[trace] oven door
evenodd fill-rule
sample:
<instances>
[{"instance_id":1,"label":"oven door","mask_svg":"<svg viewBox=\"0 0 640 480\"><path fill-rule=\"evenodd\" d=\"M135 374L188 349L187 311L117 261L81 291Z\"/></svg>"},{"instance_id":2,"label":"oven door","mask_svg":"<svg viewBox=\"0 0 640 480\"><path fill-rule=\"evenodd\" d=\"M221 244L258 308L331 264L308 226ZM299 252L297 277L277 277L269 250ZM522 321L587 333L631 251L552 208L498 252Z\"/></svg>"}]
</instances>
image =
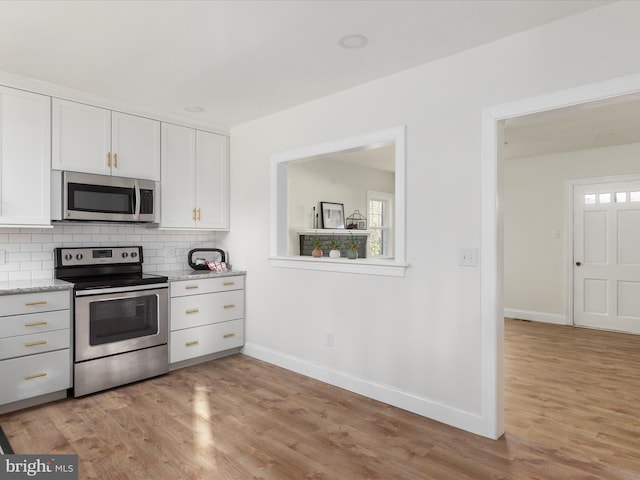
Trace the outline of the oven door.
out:
<instances>
[{"instance_id":1,"label":"oven door","mask_svg":"<svg viewBox=\"0 0 640 480\"><path fill-rule=\"evenodd\" d=\"M113 288L98 290L81 290L76 292L75 307L75 361L78 362L141 349L166 344L168 339L168 288L166 283L160 288L156 285L131 287Z\"/></svg>"}]
</instances>

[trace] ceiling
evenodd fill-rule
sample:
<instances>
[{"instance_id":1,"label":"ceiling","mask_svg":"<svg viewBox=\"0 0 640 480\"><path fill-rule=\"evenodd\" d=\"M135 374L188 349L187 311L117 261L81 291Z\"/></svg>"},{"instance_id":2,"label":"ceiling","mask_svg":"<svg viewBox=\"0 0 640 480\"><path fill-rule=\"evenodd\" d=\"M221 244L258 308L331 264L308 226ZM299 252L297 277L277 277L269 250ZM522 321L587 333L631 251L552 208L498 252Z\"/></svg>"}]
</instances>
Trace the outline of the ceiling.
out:
<instances>
[{"instance_id":1,"label":"ceiling","mask_svg":"<svg viewBox=\"0 0 640 480\"><path fill-rule=\"evenodd\" d=\"M191 119L199 123L228 127L254 119L409 68L419 65L609 3L603 0L438 0L249 1L99 1L6 1L0 1L0 70L106 97L114 101ZM362 49L346 49L338 46L338 40L347 34L363 34L369 43ZM201 106L204 112L190 113L183 109L188 106Z\"/></svg>"},{"instance_id":2,"label":"ceiling","mask_svg":"<svg viewBox=\"0 0 640 480\"><path fill-rule=\"evenodd\" d=\"M640 94L633 94L527 115L505 120L504 131L505 142L503 153L505 159L511 159L620 145L640 142Z\"/></svg>"}]
</instances>

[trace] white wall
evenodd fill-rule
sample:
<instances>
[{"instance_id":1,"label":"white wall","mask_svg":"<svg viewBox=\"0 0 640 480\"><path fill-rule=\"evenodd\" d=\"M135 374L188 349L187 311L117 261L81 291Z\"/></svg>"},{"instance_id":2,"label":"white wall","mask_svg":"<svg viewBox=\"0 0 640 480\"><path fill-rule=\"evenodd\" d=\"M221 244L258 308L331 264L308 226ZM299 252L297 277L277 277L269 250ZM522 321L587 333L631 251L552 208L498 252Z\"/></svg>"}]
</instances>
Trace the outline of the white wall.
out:
<instances>
[{"instance_id":1,"label":"white wall","mask_svg":"<svg viewBox=\"0 0 640 480\"><path fill-rule=\"evenodd\" d=\"M392 173L329 159L320 159L294 163L287 166L288 194L288 225L290 233L288 255L297 255L299 250L298 239L296 232L312 228L313 207L316 206L316 212L320 214L320 201L343 203L345 218L353 214L356 209L363 215L367 216L366 191L371 190L394 193L395 175Z\"/></svg>"},{"instance_id":2,"label":"white wall","mask_svg":"<svg viewBox=\"0 0 640 480\"><path fill-rule=\"evenodd\" d=\"M357 391L386 392L377 397L461 428L489 435L481 423L480 269L457 266L457 250L461 247L479 247L481 235L480 200L481 108L639 72L640 60L635 48L640 42L640 2L617 3L479 48L390 76L231 129L231 199L232 231L220 240L234 248L236 266L247 270L247 352ZM397 278L276 268L269 264L269 156L276 153L397 126L407 125L407 258L410 265L404 278ZM335 347L324 346L326 330L334 331Z\"/></svg>"},{"instance_id":3,"label":"white wall","mask_svg":"<svg viewBox=\"0 0 640 480\"><path fill-rule=\"evenodd\" d=\"M180 270L187 267L187 255L190 249L198 247L214 248L216 233L211 232L168 231L132 225L89 224L75 223L73 224L57 224L52 228L41 229L35 228L0 228L0 281L33 280L54 278L54 258L53 251L55 247L112 246L143 245L143 270L148 273L163 271Z\"/></svg>"},{"instance_id":4,"label":"white wall","mask_svg":"<svg viewBox=\"0 0 640 480\"><path fill-rule=\"evenodd\" d=\"M640 173L640 143L620 146L506 160L504 165L505 275L505 314L527 319L560 323L572 323L566 317L566 277L567 259L566 202L565 186L568 180L575 179ZM560 234L558 238L551 237L554 230Z\"/></svg>"}]
</instances>

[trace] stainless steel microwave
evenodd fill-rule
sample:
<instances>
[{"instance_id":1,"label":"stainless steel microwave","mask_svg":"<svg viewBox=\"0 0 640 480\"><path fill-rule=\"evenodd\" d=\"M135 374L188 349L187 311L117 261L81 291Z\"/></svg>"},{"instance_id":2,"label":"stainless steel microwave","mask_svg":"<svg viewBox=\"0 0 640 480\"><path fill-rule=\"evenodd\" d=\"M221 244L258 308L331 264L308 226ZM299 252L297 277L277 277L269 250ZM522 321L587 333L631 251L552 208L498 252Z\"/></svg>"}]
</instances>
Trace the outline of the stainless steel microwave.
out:
<instances>
[{"instance_id":1,"label":"stainless steel microwave","mask_svg":"<svg viewBox=\"0 0 640 480\"><path fill-rule=\"evenodd\" d=\"M156 196L156 186L155 181L66 171L52 171L52 220L65 221L88 221L150 223L157 222L159 218L158 206L159 202Z\"/></svg>"}]
</instances>

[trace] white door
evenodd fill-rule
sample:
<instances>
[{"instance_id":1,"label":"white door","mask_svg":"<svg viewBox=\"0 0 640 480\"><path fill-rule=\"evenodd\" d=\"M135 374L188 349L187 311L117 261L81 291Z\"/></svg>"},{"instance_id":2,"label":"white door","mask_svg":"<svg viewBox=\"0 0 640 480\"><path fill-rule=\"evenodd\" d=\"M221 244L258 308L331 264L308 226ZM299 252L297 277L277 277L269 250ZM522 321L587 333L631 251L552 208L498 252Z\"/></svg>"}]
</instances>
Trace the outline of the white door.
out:
<instances>
[{"instance_id":1,"label":"white door","mask_svg":"<svg viewBox=\"0 0 640 480\"><path fill-rule=\"evenodd\" d=\"M50 155L51 151L50 116L51 98L46 96L0 86L0 225L50 225Z\"/></svg>"},{"instance_id":2,"label":"white door","mask_svg":"<svg viewBox=\"0 0 640 480\"><path fill-rule=\"evenodd\" d=\"M204 131L196 131L196 195L197 227L205 229L227 229L229 225L229 196L228 192L229 176L229 158L227 150L228 138L224 136Z\"/></svg>"},{"instance_id":3,"label":"white door","mask_svg":"<svg viewBox=\"0 0 640 480\"><path fill-rule=\"evenodd\" d=\"M574 325L640 334L640 181L576 186L574 190Z\"/></svg>"},{"instance_id":4,"label":"white door","mask_svg":"<svg viewBox=\"0 0 640 480\"><path fill-rule=\"evenodd\" d=\"M52 105L52 168L58 170L67 170L80 172L111 175L111 112L105 109L70 101L54 98Z\"/></svg>"},{"instance_id":5,"label":"white door","mask_svg":"<svg viewBox=\"0 0 640 480\"><path fill-rule=\"evenodd\" d=\"M194 228L196 223L195 190L195 130L190 128L166 123L162 123L162 152L161 163L162 167L161 200L161 215L160 226L167 228Z\"/></svg>"},{"instance_id":6,"label":"white door","mask_svg":"<svg viewBox=\"0 0 640 480\"><path fill-rule=\"evenodd\" d=\"M112 116L112 167L111 174L115 176L145 179L156 181L160 181L160 122L146 118L113 111Z\"/></svg>"}]
</instances>

